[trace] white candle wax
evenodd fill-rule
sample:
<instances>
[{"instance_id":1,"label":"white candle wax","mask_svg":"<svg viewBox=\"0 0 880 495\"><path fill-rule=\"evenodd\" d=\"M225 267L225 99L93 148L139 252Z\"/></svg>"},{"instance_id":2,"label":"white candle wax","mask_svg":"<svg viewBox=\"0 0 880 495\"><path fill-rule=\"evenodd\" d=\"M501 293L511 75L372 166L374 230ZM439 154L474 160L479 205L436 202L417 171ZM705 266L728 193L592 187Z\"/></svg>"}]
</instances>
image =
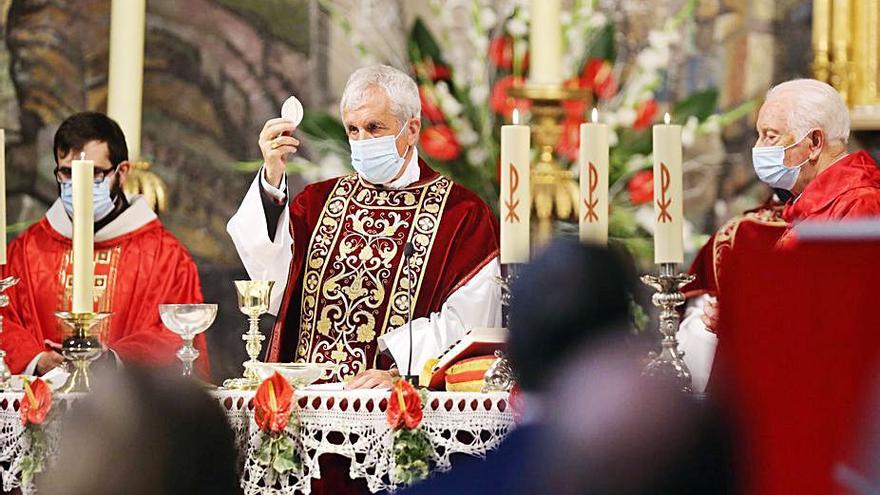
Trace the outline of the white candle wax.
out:
<instances>
[{"instance_id":1,"label":"white candle wax","mask_svg":"<svg viewBox=\"0 0 880 495\"><path fill-rule=\"evenodd\" d=\"M598 123L598 113L594 108L592 122L581 124L580 129L579 168L580 177L579 226L580 239L585 242L597 243L603 245L607 245L608 235L609 209L608 205L609 177L609 150L607 125Z\"/></svg>"},{"instance_id":2,"label":"white candle wax","mask_svg":"<svg viewBox=\"0 0 880 495\"><path fill-rule=\"evenodd\" d=\"M655 256L655 263L683 263L683 202L681 125L669 125L669 115L667 114L664 123L653 126L653 164L654 186L654 203L656 227L654 238Z\"/></svg>"},{"instance_id":3,"label":"white candle wax","mask_svg":"<svg viewBox=\"0 0 880 495\"><path fill-rule=\"evenodd\" d=\"M128 154L131 160L140 159L143 88L143 72L146 0L113 0L111 10L107 114L119 124L125 134L128 147Z\"/></svg>"},{"instance_id":4,"label":"white candle wax","mask_svg":"<svg viewBox=\"0 0 880 495\"><path fill-rule=\"evenodd\" d=\"M561 12L561 0L532 0L531 5L529 63L529 82L534 85L554 86L562 83L562 32L560 20Z\"/></svg>"},{"instance_id":5,"label":"white candle wax","mask_svg":"<svg viewBox=\"0 0 880 495\"><path fill-rule=\"evenodd\" d=\"M93 300L94 276L94 225L93 202L94 172L94 162L81 156L81 160L74 160L71 165L72 170L73 196L73 296L72 312L77 313L85 313L94 311Z\"/></svg>"},{"instance_id":6,"label":"white candle wax","mask_svg":"<svg viewBox=\"0 0 880 495\"><path fill-rule=\"evenodd\" d=\"M525 263L529 261L530 247L530 130L528 126L517 124L518 111L514 110L514 125L503 125L501 131L501 147L500 220L500 233L501 263Z\"/></svg>"}]
</instances>

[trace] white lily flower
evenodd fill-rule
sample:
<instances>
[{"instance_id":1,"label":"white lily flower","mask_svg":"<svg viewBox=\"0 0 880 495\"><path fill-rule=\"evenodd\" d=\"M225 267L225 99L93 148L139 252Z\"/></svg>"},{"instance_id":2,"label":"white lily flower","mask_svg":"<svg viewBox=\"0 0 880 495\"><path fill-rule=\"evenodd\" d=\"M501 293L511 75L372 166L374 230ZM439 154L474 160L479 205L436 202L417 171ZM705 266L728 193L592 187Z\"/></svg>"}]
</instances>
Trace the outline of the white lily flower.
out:
<instances>
[{"instance_id":1,"label":"white lily flower","mask_svg":"<svg viewBox=\"0 0 880 495\"><path fill-rule=\"evenodd\" d=\"M461 123L462 125L461 129L456 131L456 137L458 141L461 145L465 147L469 147L475 144L479 141L479 136L469 125L465 119L461 119Z\"/></svg>"},{"instance_id":2,"label":"white lily flower","mask_svg":"<svg viewBox=\"0 0 880 495\"><path fill-rule=\"evenodd\" d=\"M523 37L527 35L529 30L528 26L525 21L519 18L515 17L506 23L507 31L511 36L517 37Z\"/></svg>"},{"instance_id":3,"label":"white lily flower","mask_svg":"<svg viewBox=\"0 0 880 495\"><path fill-rule=\"evenodd\" d=\"M488 158L488 154L486 150L481 147L475 147L468 150L466 154L467 160L471 164L477 166L486 164L484 163Z\"/></svg>"},{"instance_id":4,"label":"white lily flower","mask_svg":"<svg viewBox=\"0 0 880 495\"><path fill-rule=\"evenodd\" d=\"M498 19L496 14L493 9L487 7L480 10L480 19L481 27L486 30L490 30L496 26Z\"/></svg>"}]
</instances>

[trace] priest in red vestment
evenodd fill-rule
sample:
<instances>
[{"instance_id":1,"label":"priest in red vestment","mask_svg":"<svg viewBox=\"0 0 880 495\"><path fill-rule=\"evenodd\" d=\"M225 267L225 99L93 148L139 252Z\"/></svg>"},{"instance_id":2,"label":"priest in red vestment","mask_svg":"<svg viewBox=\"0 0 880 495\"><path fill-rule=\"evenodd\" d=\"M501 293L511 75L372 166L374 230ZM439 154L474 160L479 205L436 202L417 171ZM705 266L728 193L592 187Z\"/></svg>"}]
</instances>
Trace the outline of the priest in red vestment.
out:
<instances>
[{"instance_id":1,"label":"priest in red vestment","mask_svg":"<svg viewBox=\"0 0 880 495\"><path fill-rule=\"evenodd\" d=\"M126 197L122 189L129 167L127 146L121 129L113 120L100 113L86 112L72 115L59 126L54 139L55 170L60 196L43 218L10 244L7 265L3 267L3 276L19 277L19 283L6 291L11 303L2 309L3 323L0 345L6 352L7 364L13 373L43 374L62 363L63 359L59 353L63 327L55 311L70 311L72 299L72 210L71 161L82 153L95 163L94 207L95 221L95 310L113 314L96 326L104 343L119 360L155 366L177 365L175 354L182 340L161 324L157 306L164 303L201 303L202 295L196 266L185 248L167 231L141 196ZM195 365L205 379L210 375L204 336L200 334L194 342L201 354Z\"/></svg>"},{"instance_id":2,"label":"priest in red vestment","mask_svg":"<svg viewBox=\"0 0 880 495\"><path fill-rule=\"evenodd\" d=\"M800 79L786 82L771 88L759 113L757 123L758 138L753 151L753 165L759 180L789 196L781 215L784 225L780 225L779 216L767 217L761 221L735 225L748 225L744 235L737 235L737 248L758 251L771 241L779 248L788 248L796 242L794 226L803 221L831 221L880 216L880 168L866 151L848 152L847 144L851 132L848 108L839 93L828 84L816 80ZM679 333L685 341L693 335L703 335L717 327L717 303L705 297L689 301L690 310ZM701 288L716 289L721 284L718 278L721 265L719 256L712 270L695 270L698 278L690 289ZM691 355L689 360L711 366L715 345L711 344L684 350ZM728 247L722 241L719 252L731 251L735 245L731 242ZM719 233L721 242L727 235L723 228ZM717 234L713 242L718 244L719 238Z\"/></svg>"},{"instance_id":3,"label":"priest in red vestment","mask_svg":"<svg viewBox=\"0 0 880 495\"><path fill-rule=\"evenodd\" d=\"M295 124L282 118L268 120L258 139L265 162L235 216L229 221L228 230L251 278L276 280L270 310L278 316L268 347L268 360L331 363L338 364L326 381L348 381L348 388L387 387L396 374L419 374L426 362L460 339L469 328L499 326L501 316L497 230L496 219L487 205L471 192L430 168L418 155L421 107L416 83L405 73L387 66L370 66L352 73L339 105L351 147L351 162L356 173L309 185L288 203L284 157L295 152L300 142L292 136ZM415 343L410 353L409 325Z\"/></svg>"}]
</instances>

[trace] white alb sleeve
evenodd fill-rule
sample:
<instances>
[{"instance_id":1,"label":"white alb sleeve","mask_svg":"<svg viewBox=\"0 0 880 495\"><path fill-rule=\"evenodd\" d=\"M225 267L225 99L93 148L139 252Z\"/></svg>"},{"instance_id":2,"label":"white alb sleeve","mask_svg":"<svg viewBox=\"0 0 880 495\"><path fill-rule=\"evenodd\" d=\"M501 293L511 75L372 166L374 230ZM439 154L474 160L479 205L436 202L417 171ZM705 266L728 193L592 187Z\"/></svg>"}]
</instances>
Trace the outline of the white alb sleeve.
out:
<instances>
[{"instance_id":1,"label":"white alb sleeve","mask_svg":"<svg viewBox=\"0 0 880 495\"><path fill-rule=\"evenodd\" d=\"M501 290L497 280L500 275L500 262L495 258L478 271L471 279L449 296L442 306L440 311L412 321L413 348L412 357L412 374L419 375L427 360L439 356L443 351L462 337L468 329L486 327L499 327L501 323ZM388 332L379 338L379 349L390 353L401 373L407 373L409 360L409 327L406 325Z\"/></svg>"},{"instance_id":2,"label":"white alb sleeve","mask_svg":"<svg viewBox=\"0 0 880 495\"><path fill-rule=\"evenodd\" d=\"M271 295L269 312L275 316L278 312L288 279L288 273L291 260L293 240L289 230L290 217L289 208L285 207L283 213L279 218L274 240L270 239L260 189L260 180L263 175L262 168L257 177L255 177L238 210L227 224L227 230L248 273L252 280L271 280L275 282Z\"/></svg>"},{"instance_id":3,"label":"white alb sleeve","mask_svg":"<svg viewBox=\"0 0 880 495\"><path fill-rule=\"evenodd\" d=\"M692 386L696 392L701 393L705 391L711 372L718 340L717 336L707 329L701 318L704 312L704 306L712 297L708 295L702 295L688 301L683 319L680 326L677 336L680 351L684 352L684 360L692 375Z\"/></svg>"}]
</instances>

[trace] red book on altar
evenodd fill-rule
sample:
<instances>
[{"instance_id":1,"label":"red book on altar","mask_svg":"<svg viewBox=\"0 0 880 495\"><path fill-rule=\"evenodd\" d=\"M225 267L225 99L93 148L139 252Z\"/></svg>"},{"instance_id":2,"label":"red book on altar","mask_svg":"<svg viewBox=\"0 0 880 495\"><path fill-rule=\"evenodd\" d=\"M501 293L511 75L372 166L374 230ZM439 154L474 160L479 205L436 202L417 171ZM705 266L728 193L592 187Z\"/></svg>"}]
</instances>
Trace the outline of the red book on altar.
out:
<instances>
[{"instance_id":1,"label":"red book on altar","mask_svg":"<svg viewBox=\"0 0 880 495\"><path fill-rule=\"evenodd\" d=\"M865 443L871 421L878 422L880 397L880 333L877 321L877 286L880 276L880 223L873 222L873 226L855 230L845 224L805 225L799 228L799 241L793 248L782 250L733 250L730 268L723 277L719 344L710 393L728 403L734 421L745 494L840 494L859 493L851 488L876 474L879 451L869 452Z\"/></svg>"},{"instance_id":2,"label":"red book on altar","mask_svg":"<svg viewBox=\"0 0 880 495\"><path fill-rule=\"evenodd\" d=\"M464 337L445 350L436 360L429 360L420 377L420 386L426 386L434 390L441 390L445 388L445 380L447 368L462 360L478 356L492 355L495 351L504 348L508 332L506 328L475 328L466 332Z\"/></svg>"}]
</instances>

